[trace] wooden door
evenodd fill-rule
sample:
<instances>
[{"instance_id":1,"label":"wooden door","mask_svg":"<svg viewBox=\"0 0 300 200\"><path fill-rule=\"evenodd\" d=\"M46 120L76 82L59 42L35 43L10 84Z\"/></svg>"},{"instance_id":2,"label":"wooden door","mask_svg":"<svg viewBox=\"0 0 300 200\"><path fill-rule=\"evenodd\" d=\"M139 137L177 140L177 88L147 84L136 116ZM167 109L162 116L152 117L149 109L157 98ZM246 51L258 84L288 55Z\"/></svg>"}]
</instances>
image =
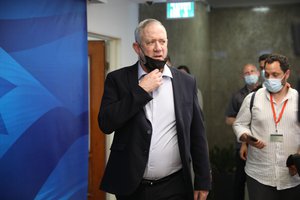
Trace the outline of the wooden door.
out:
<instances>
[{"instance_id":1,"label":"wooden door","mask_svg":"<svg viewBox=\"0 0 300 200\"><path fill-rule=\"evenodd\" d=\"M89 100L90 105L89 106L90 127L89 142L89 161L88 188L88 200L105 200L105 193L99 190L99 184L104 171L105 163L105 135L101 131L98 126L98 114L101 100L104 88L105 72L105 41L89 41L88 44L89 68L89 91L90 95Z\"/></svg>"}]
</instances>

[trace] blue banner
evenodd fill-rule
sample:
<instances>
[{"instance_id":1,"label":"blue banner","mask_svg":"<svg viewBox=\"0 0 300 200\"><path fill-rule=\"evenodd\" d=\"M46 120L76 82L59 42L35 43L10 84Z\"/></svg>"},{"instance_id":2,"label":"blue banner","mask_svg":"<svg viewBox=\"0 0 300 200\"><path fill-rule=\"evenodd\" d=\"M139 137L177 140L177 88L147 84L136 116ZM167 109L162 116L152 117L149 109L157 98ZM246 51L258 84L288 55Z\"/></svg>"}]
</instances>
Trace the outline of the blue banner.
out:
<instances>
[{"instance_id":1,"label":"blue banner","mask_svg":"<svg viewBox=\"0 0 300 200\"><path fill-rule=\"evenodd\" d=\"M87 51L86 6L86 0L11 0L0 2L0 200L76 199L81 200L87 198L88 160L88 82Z\"/></svg>"}]
</instances>

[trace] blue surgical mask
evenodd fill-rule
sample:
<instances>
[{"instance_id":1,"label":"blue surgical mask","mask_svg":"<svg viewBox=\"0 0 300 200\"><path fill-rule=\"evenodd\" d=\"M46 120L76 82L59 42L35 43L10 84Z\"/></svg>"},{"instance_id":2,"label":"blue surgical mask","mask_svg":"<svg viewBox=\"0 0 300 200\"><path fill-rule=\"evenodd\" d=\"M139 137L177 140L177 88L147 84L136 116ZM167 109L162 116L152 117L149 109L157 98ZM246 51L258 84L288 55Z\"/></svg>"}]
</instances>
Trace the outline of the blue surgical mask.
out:
<instances>
[{"instance_id":1,"label":"blue surgical mask","mask_svg":"<svg viewBox=\"0 0 300 200\"><path fill-rule=\"evenodd\" d=\"M264 85L268 91L272 93L276 93L280 91L281 90L283 86L282 81L282 79L265 79Z\"/></svg>"},{"instance_id":2,"label":"blue surgical mask","mask_svg":"<svg viewBox=\"0 0 300 200\"><path fill-rule=\"evenodd\" d=\"M258 75L252 74L253 75L248 75L244 76L245 83L248 85L253 85L257 83L258 79Z\"/></svg>"},{"instance_id":3,"label":"blue surgical mask","mask_svg":"<svg viewBox=\"0 0 300 200\"><path fill-rule=\"evenodd\" d=\"M263 70L265 69L261 70L261 74L262 80L265 80L265 70Z\"/></svg>"}]
</instances>

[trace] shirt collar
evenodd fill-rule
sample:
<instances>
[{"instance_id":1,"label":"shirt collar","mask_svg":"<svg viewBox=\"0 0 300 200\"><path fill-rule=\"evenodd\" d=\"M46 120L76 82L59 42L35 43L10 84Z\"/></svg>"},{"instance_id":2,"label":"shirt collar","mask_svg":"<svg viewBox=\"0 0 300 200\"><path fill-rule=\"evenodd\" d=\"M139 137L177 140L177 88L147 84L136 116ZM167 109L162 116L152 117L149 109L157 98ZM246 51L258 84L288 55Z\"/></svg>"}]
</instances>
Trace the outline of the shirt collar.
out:
<instances>
[{"instance_id":1,"label":"shirt collar","mask_svg":"<svg viewBox=\"0 0 300 200\"><path fill-rule=\"evenodd\" d=\"M162 76L164 76L168 77L173 78L170 68L165 64L164 66L164 70L163 71ZM147 74L147 72L145 72L141 66L140 62L138 62L138 80L140 80L143 76Z\"/></svg>"},{"instance_id":2,"label":"shirt collar","mask_svg":"<svg viewBox=\"0 0 300 200\"><path fill-rule=\"evenodd\" d=\"M287 93L283 99L282 102L288 99L291 99L293 96L292 91L289 86L288 89ZM271 94L265 87L264 90L265 88L267 98L270 100L270 96Z\"/></svg>"}]
</instances>

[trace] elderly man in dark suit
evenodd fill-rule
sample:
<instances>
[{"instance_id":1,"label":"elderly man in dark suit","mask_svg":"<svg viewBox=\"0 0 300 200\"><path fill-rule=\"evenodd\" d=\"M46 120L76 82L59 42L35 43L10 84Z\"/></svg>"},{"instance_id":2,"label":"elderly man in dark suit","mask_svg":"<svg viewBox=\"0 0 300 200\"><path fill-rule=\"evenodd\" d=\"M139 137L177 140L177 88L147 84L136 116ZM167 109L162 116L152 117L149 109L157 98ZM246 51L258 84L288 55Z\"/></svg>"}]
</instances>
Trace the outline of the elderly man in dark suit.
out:
<instances>
[{"instance_id":1,"label":"elderly man in dark suit","mask_svg":"<svg viewBox=\"0 0 300 200\"><path fill-rule=\"evenodd\" d=\"M166 65L167 47L168 42L166 29L160 22L154 19L146 19L139 24L135 31L135 40L133 47L139 58L138 62L134 65L122 68L108 74L105 83L105 87L98 119L101 130L106 134L115 132L110 155L100 187L103 190L116 195L118 200L158 200L162 199L177 200L206 200L211 183L207 141L200 108L197 97L197 87L195 79L191 76L180 72L176 69ZM195 176L193 181L191 174L191 164L192 162Z\"/></svg>"}]
</instances>

